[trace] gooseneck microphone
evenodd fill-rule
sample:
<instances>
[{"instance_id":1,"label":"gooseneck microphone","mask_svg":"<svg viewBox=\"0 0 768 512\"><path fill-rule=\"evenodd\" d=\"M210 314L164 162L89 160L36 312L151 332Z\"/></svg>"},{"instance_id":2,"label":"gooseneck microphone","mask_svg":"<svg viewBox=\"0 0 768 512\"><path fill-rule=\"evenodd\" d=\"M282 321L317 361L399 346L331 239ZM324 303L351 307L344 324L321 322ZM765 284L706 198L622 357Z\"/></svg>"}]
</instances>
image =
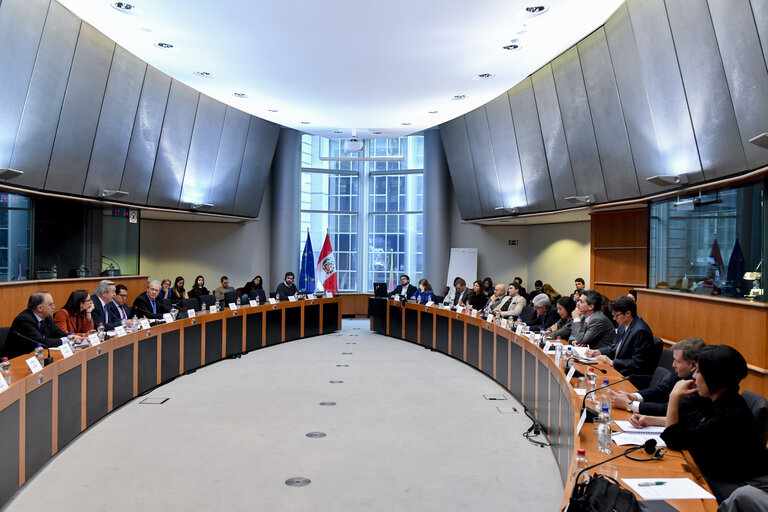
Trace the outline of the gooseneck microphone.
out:
<instances>
[{"instance_id":1,"label":"gooseneck microphone","mask_svg":"<svg viewBox=\"0 0 768 512\"><path fill-rule=\"evenodd\" d=\"M22 334L17 330L12 332L17 336L29 342L33 343L35 348L36 348L39 343L47 352L48 356L43 359L43 366L45 366L53 363L54 361L53 357L50 354L50 350L48 346L40 342L26 336Z\"/></svg>"},{"instance_id":2,"label":"gooseneck microphone","mask_svg":"<svg viewBox=\"0 0 768 512\"><path fill-rule=\"evenodd\" d=\"M657 441L654 439L648 439L643 445L632 447L617 455L585 468L578 473L575 480L576 483L572 490L571 499L572 501L578 499L584 495L587 487L587 483L579 482L584 473L601 465L619 458L627 456L631 453L642 449L648 454L653 455L656 451ZM650 461L654 459L646 459Z\"/></svg>"},{"instance_id":3,"label":"gooseneck microphone","mask_svg":"<svg viewBox=\"0 0 768 512\"><path fill-rule=\"evenodd\" d=\"M590 423L594 422L594 420L599 414L598 412L586 406L586 401L588 396L598 391L615 385L629 380L629 377L625 377L613 383L597 387L593 390L591 390L584 395L581 407L582 413L586 408L587 416L584 422Z\"/></svg>"}]
</instances>

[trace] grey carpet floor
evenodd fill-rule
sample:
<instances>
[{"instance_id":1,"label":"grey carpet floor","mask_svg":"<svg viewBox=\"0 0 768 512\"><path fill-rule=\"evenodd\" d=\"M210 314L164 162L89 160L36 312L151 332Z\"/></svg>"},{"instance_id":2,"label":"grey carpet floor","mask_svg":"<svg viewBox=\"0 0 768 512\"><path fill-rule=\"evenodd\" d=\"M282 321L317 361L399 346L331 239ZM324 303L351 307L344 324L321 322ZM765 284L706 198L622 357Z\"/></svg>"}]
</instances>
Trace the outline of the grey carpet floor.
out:
<instances>
[{"instance_id":1,"label":"grey carpet floor","mask_svg":"<svg viewBox=\"0 0 768 512\"><path fill-rule=\"evenodd\" d=\"M7 505L11 511L147 511L182 510L337 511L556 511L564 492L552 451L530 445L521 435L530 425L520 406L505 390L479 372L448 357L414 345L371 333L366 320L344 320L342 332L265 348L233 360L219 362L154 390L148 397L170 399L162 405L141 404L142 396L119 409L78 437L43 468ZM284 482L293 477L308 478L311 484L292 488ZM487 401L483 394L505 394L507 401ZM500 413L497 407L516 408L520 413ZM325 432L325 438L307 438L309 432ZM336 406L319 406L320 402L335 402Z\"/></svg>"}]
</instances>

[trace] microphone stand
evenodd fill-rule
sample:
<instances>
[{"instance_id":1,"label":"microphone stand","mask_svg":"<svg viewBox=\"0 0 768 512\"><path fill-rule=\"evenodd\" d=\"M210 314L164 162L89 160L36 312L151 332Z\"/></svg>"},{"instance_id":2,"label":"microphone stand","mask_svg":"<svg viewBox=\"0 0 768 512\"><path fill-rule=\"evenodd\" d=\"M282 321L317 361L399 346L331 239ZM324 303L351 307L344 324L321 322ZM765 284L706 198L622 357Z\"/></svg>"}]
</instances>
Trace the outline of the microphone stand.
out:
<instances>
[{"instance_id":1,"label":"microphone stand","mask_svg":"<svg viewBox=\"0 0 768 512\"><path fill-rule=\"evenodd\" d=\"M50 350L48 346L43 343L34 340L22 334L16 330L17 331L13 331L15 335L24 339L29 342L33 343L36 349L38 344L39 344L46 350L48 355L43 360L43 366L45 366L53 363L54 361L53 357L50 354Z\"/></svg>"},{"instance_id":2,"label":"microphone stand","mask_svg":"<svg viewBox=\"0 0 768 512\"><path fill-rule=\"evenodd\" d=\"M585 422L589 423L593 423L595 418L599 415L599 413L590 408L586 406L586 400L589 395L595 393L600 390L610 387L625 381L629 380L629 377L625 377L625 378L609 384L598 387L588 392L584 395L581 407L581 411L587 410L587 414Z\"/></svg>"}]
</instances>

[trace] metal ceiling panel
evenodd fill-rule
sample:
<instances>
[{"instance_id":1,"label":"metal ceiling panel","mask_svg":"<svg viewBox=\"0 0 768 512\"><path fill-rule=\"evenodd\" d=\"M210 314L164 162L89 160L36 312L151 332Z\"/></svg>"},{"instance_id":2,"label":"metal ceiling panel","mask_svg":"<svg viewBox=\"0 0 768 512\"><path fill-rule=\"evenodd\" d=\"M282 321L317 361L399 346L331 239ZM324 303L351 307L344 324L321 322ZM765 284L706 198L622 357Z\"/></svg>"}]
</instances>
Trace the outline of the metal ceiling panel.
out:
<instances>
[{"instance_id":1,"label":"metal ceiling panel","mask_svg":"<svg viewBox=\"0 0 768 512\"><path fill-rule=\"evenodd\" d=\"M482 218L482 210L479 203L479 197L476 184L469 140L464 116L460 116L450 121L440 125L441 138L448 163L452 182L462 219Z\"/></svg>"},{"instance_id":2,"label":"metal ceiling panel","mask_svg":"<svg viewBox=\"0 0 768 512\"><path fill-rule=\"evenodd\" d=\"M242 166L240 171L233 214L251 217L257 217L266 187L280 131L280 126L257 117L251 115Z\"/></svg>"},{"instance_id":3,"label":"metal ceiling panel","mask_svg":"<svg viewBox=\"0 0 768 512\"><path fill-rule=\"evenodd\" d=\"M527 201L520 163L514 128L508 95L505 93L485 105L499 184L500 197L504 208L518 207L527 208Z\"/></svg>"},{"instance_id":4,"label":"metal ceiling panel","mask_svg":"<svg viewBox=\"0 0 768 512\"><path fill-rule=\"evenodd\" d=\"M628 0L627 4L637 47L639 59L636 67L642 71L647 96L650 101L660 157L659 167L653 170L654 174L687 174L691 182L703 181L704 176L702 171L696 144L672 35L667 17L664 0ZM649 184L659 192L669 187Z\"/></svg>"},{"instance_id":5,"label":"metal ceiling panel","mask_svg":"<svg viewBox=\"0 0 768 512\"><path fill-rule=\"evenodd\" d=\"M45 190L75 194L82 194L103 101L115 44L88 24L83 23L80 32L65 95L45 185Z\"/></svg>"},{"instance_id":6,"label":"metal ceiling panel","mask_svg":"<svg viewBox=\"0 0 768 512\"><path fill-rule=\"evenodd\" d=\"M485 108L481 107L466 114L465 118L471 151L477 189L483 216L492 216L498 214L495 208L503 206L499 192L499 181L494 160L489 127Z\"/></svg>"},{"instance_id":7,"label":"metal ceiling panel","mask_svg":"<svg viewBox=\"0 0 768 512\"><path fill-rule=\"evenodd\" d=\"M121 47L117 46L113 58L100 115L84 189L83 195L95 197L102 188L113 190L120 189L123 172L126 162L131 136L147 65ZM129 196L125 200L133 202L136 198Z\"/></svg>"},{"instance_id":8,"label":"metal ceiling panel","mask_svg":"<svg viewBox=\"0 0 768 512\"><path fill-rule=\"evenodd\" d=\"M640 193L635 172L633 159L620 99L604 29L598 29L577 45L598 151L603 174L603 179L608 200L618 200L636 196Z\"/></svg>"},{"instance_id":9,"label":"metal ceiling panel","mask_svg":"<svg viewBox=\"0 0 768 512\"><path fill-rule=\"evenodd\" d=\"M551 210L555 210L555 204L539 120L531 79L527 78L512 89L508 93L512 114L528 204L528 211L533 212Z\"/></svg>"},{"instance_id":10,"label":"metal ceiling panel","mask_svg":"<svg viewBox=\"0 0 768 512\"><path fill-rule=\"evenodd\" d=\"M151 66L147 66L131 135L128 151L119 189L130 193L128 201L138 204L146 204L150 183L152 176L171 83L170 77Z\"/></svg>"},{"instance_id":11,"label":"metal ceiling panel","mask_svg":"<svg viewBox=\"0 0 768 512\"><path fill-rule=\"evenodd\" d=\"M710 0L709 5L713 23L732 99L749 170L768 164L768 150L747 142L752 138L762 133L768 132L768 73L749 0Z\"/></svg>"},{"instance_id":12,"label":"metal ceiling panel","mask_svg":"<svg viewBox=\"0 0 768 512\"><path fill-rule=\"evenodd\" d=\"M172 80L156 157L147 201L149 205L164 207L178 207L183 178L186 167L191 139L200 93L176 80Z\"/></svg>"},{"instance_id":13,"label":"metal ceiling panel","mask_svg":"<svg viewBox=\"0 0 768 512\"><path fill-rule=\"evenodd\" d=\"M0 4L0 49L0 70L0 120L0 169L9 166L17 133L22 115L38 48L50 2L49 0L3 0Z\"/></svg>"},{"instance_id":14,"label":"metal ceiling panel","mask_svg":"<svg viewBox=\"0 0 768 512\"><path fill-rule=\"evenodd\" d=\"M713 179L746 170L746 161L733 106L708 7L705 2L691 2L687 0L667 0L666 6L686 95L688 108L694 128L699 154L705 178Z\"/></svg>"},{"instance_id":15,"label":"metal ceiling panel","mask_svg":"<svg viewBox=\"0 0 768 512\"><path fill-rule=\"evenodd\" d=\"M662 168L656 131L653 119L653 114L640 67L640 60L626 4L621 6L605 24L605 30L628 135L634 161L638 184L642 194L648 194L658 191L658 187L649 183L645 178L661 173L657 171Z\"/></svg>"},{"instance_id":16,"label":"metal ceiling panel","mask_svg":"<svg viewBox=\"0 0 768 512\"><path fill-rule=\"evenodd\" d=\"M752 0L751 5L756 27L762 47L763 53L767 68L768 66L768 1L764 0Z\"/></svg>"},{"instance_id":17,"label":"metal ceiling panel","mask_svg":"<svg viewBox=\"0 0 768 512\"><path fill-rule=\"evenodd\" d=\"M208 202L215 205L210 211L231 214L234 207L234 201L248 133L250 118L248 114L232 107L227 107L211 187Z\"/></svg>"},{"instance_id":18,"label":"metal ceiling panel","mask_svg":"<svg viewBox=\"0 0 768 512\"><path fill-rule=\"evenodd\" d=\"M58 3L52 2L48 13L27 94L24 110L20 124L11 161L10 167L24 171L24 175L14 179L14 184L42 189L45 181L56 132L81 21Z\"/></svg>"},{"instance_id":19,"label":"metal ceiling panel","mask_svg":"<svg viewBox=\"0 0 768 512\"><path fill-rule=\"evenodd\" d=\"M594 195L597 202L606 202L607 198L601 165L586 90L577 47L572 47L552 62L552 70L573 176L577 195Z\"/></svg>"},{"instance_id":20,"label":"metal ceiling panel","mask_svg":"<svg viewBox=\"0 0 768 512\"><path fill-rule=\"evenodd\" d=\"M199 102L185 171L183 178L183 185L178 206L184 208L191 204L208 202L226 111L226 107L223 103L201 94Z\"/></svg>"},{"instance_id":21,"label":"metal ceiling panel","mask_svg":"<svg viewBox=\"0 0 768 512\"><path fill-rule=\"evenodd\" d=\"M564 198L576 195L576 187L570 161L569 152L567 144L551 66L547 64L531 76L541 130L555 203L557 208L567 208L574 205Z\"/></svg>"}]
</instances>

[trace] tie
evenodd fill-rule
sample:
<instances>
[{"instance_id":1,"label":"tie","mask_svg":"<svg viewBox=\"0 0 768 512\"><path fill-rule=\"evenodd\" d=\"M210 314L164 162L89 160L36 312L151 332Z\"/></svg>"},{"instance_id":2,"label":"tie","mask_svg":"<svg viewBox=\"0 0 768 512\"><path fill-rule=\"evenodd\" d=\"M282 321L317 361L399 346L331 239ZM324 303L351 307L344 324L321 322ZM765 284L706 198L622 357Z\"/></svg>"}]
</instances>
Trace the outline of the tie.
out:
<instances>
[{"instance_id":1,"label":"tie","mask_svg":"<svg viewBox=\"0 0 768 512\"><path fill-rule=\"evenodd\" d=\"M106 304L103 305L104 319L104 324L108 324L109 323L108 314L108 309L106 306Z\"/></svg>"},{"instance_id":2,"label":"tie","mask_svg":"<svg viewBox=\"0 0 768 512\"><path fill-rule=\"evenodd\" d=\"M127 317L123 306L119 306L119 309L121 314L121 318L123 319L127 319Z\"/></svg>"},{"instance_id":3,"label":"tie","mask_svg":"<svg viewBox=\"0 0 768 512\"><path fill-rule=\"evenodd\" d=\"M150 301L151 303L153 314L156 314L156 305L155 300L151 299Z\"/></svg>"},{"instance_id":4,"label":"tie","mask_svg":"<svg viewBox=\"0 0 768 512\"><path fill-rule=\"evenodd\" d=\"M45 332L44 328L43 323L42 321L39 321L38 324L39 329L44 338L45 336Z\"/></svg>"}]
</instances>

